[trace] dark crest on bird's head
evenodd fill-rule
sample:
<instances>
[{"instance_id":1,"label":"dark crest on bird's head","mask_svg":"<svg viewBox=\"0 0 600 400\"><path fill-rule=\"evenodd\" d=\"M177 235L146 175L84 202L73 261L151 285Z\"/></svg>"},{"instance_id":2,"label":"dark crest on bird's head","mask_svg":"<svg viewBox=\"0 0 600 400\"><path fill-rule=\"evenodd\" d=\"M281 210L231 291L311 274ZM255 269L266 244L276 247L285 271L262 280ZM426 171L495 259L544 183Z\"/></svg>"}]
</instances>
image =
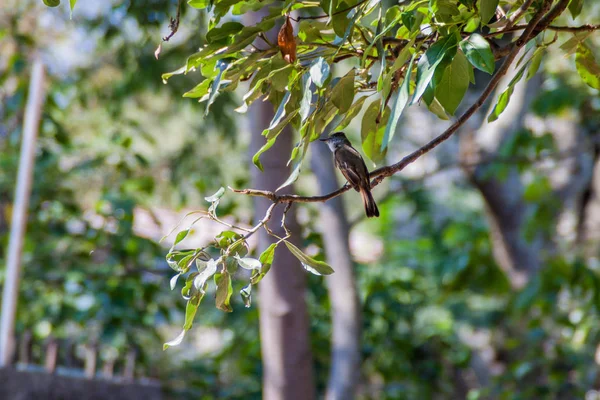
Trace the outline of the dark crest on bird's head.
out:
<instances>
[{"instance_id":1,"label":"dark crest on bird's head","mask_svg":"<svg viewBox=\"0 0 600 400\"><path fill-rule=\"evenodd\" d=\"M320 141L328 142L329 141L340 141L349 142L346 136L343 131L339 131L332 134L328 137L323 139L320 139Z\"/></svg>"},{"instance_id":2,"label":"dark crest on bird's head","mask_svg":"<svg viewBox=\"0 0 600 400\"><path fill-rule=\"evenodd\" d=\"M332 152L335 152L337 149L346 145L351 147L351 144L343 132L339 131L341 132L336 132L324 139L319 139L326 143Z\"/></svg>"}]
</instances>

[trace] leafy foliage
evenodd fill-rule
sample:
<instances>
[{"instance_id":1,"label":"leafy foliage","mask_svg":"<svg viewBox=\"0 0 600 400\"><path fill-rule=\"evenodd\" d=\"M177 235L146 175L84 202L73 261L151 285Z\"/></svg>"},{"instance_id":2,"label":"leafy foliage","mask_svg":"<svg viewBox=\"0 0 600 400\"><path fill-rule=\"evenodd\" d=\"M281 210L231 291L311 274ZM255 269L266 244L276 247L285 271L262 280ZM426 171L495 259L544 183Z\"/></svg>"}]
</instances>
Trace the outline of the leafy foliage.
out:
<instances>
[{"instance_id":1,"label":"leafy foliage","mask_svg":"<svg viewBox=\"0 0 600 400\"><path fill-rule=\"evenodd\" d=\"M300 139L290 156L293 172L279 189L294 183L299 177L309 144L326 132L344 128L360 117L362 149L369 159L377 164L384 160L406 108L421 103L440 119L448 119L459 110L469 87L475 83L475 69L494 75L496 60L502 58L500 47L510 48L510 43L499 44L497 37L508 36L512 25L509 18L519 16L521 4L515 2L506 4L506 16L501 17L498 12L499 0L461 1L435 0L388 6L378 1L339 2L335 0L308 3L289 0L276 4L251 1L188 1L189 6L209 12L210 18L206 35L207 43L197 52L189 56L184 66L162 75L165 82L174 76L200 70L203 79L184 95L207 103L206 112L220 94L232 91L242 82L250 83L236 112L244 113L252 103L262 98L269 100L276 109L273 119L263 132L265 143L253 157L253 163L262 171L261 155L272 147L285 127L289 125L299 132ZM233 254L231 246L247 249L245 238L261 227L261 223L244 236L227 231L231 241L181 253L174 249L166 256L179 274L188 274L195 259L217 249L221 256L214 258L220 272L215 277L218 308L230 312L231 280L236 274L234 259L243 260L246 254ZM524 77L531 78L539 69L548 48L556 42L557 37L549 41L542 34L528 43L517 73L498 99L487 121L495 121L507 107L515 85ZM593 87L598 66L581 33L573 32L573 43L563 48L568 53L576 48L576 66L584 81ZM279 238L310 272L331 273L331 268L311 259L283 238ZM246 12L268 9L261 20L250 26L239 23L237 19ZM188 302L198 303L195 293L203 293L203 287L190 286L191 293L184 294ZM254 266L250 285L266 272L253 261L244 264ZM250 303L251 286L245 286L241 293L246 305ZM207 217L217 220L216 211L217 201L211 207ZM574 16L578 13L581 4L571 4L570 11ZM532 15L540 5L534 2L526 12ZM280 26L276 40L270 32ZM294 11L301 15L297 18L290 15Z\"/></svg>"}]
</instances>

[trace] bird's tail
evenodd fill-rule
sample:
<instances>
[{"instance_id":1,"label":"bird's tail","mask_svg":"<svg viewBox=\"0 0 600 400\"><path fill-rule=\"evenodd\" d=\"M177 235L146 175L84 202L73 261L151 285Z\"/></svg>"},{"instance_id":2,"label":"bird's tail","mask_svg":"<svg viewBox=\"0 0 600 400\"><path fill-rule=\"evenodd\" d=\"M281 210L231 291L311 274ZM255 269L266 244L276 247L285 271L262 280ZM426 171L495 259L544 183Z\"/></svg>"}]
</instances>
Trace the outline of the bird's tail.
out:
<instances>
[{"instance_id":1,"label":"bird's tail","mask_svg":"<svg viewBox=\"0 0 600 400\"><path fill-rule=\"evenodd\" d=\"M370 190L362 188L360 191L365 208L366 215L368 218L375 217L379 217L379 211L375 201Z\"/></svg>"}]
</instances>

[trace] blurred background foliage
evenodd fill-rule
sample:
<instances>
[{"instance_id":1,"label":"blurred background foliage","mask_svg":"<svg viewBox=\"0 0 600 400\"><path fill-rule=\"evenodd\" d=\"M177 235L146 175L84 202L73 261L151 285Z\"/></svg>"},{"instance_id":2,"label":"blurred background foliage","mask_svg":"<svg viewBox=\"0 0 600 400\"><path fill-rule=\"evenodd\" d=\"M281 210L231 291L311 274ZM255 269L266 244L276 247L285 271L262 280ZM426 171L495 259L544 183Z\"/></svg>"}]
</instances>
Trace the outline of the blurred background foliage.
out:
<instances>
[{"instance_id":1,"label":"blurred background foliage","mask_svg":"<svg viewBox=\"0 0 600 400\"><path fill-rule=\"evenodd\" d=\"M202 307L188 347L161 352L163 341L177 332L183 318L183 301L169 291L168 278L171 273L163 258L167 250L154 237L134 229L134 211L204 206L202 198L224 185L243 187L249 179L247 148L249 135L231 114L237 103L234 93L219 95L208 117L202 119L203 109L180 95L195 85L193 73L162 85L160 74L176 69L187 55L200 47L205 15L183 6L180 31L163 48L159 61L152 55L176 9L175 1L91 2L80 0L71 21L67 5L47 10L40 1L10 1L0 9L0 258L4 263L31 54L40 50L47 61L51 78L40 134L26 242L17 328L19 334L31 329L39 343L50 335L82 344L96 340L107 353L135 348L141 356L137 374L159 379L174 397L252 399L261 397L261 370L257 308L244 309L236 298L235 312L227 315L210 306ZM550 236L558 249L524 288L515 289L495 261L483 201L475 188L459 173L449 181L425 175L415 179L394 177L388 187L392 194L381 200L382 218L372 221L357 221L352 230L378 238L384 248L377 260L355 264L362 307L362 359L360 395L370 399L486 397L513 399L580 398L599 385L600 339L600 268L597 251L587 252L576 246L572 234L557 231L550 185L532 160L554 152L553 138L523 130L501 148L501 157L516 160L520 176L531 177L523 197L534 206L525 230L533 237L541 233ZM585 87L561 53L551 53L543 65L544 82L530 109L537 118L572 118L590 135L597 135L600 125L598 92ZM323 280L311 275L307 297L311 318L311 339L319 391L325 388L330 356L329 302ZM220 211L247 223L251 218L250 201L242 196L225 196ZM305 243L320 246L320 235L313 230L315 214L310 207L301 220L309 234ZM501 176L508 174L505 162L487 164L486 174ZM599 8L587 1L587 21L600 18ZM479 389L470 389L474 380L486 383ZM388 153L397 155L402 143Z\"/></svg>"}]
</instances>

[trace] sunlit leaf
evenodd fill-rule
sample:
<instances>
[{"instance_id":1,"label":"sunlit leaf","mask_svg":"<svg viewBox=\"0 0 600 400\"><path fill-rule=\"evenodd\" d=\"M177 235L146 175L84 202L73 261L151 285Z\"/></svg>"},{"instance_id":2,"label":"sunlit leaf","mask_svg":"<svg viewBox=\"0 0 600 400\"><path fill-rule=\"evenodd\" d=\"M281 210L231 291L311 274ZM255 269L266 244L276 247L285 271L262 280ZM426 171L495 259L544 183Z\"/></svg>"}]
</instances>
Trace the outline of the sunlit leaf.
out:
<instances>
[{"instance_id":1,"label":"sunlit leaf","mask_svg":"<svg viewBox=\"0 0 600 400\"><path fill-rule=\"evenodd\" d=\"M506 108L514 91L514 86L520 81L523 76L524 72L528 66L530 62L526 62L520 69L515 76L511 81L506 89L502 92L498 98L497 102L488 118L488 122L492 122L498 119L498 118Z\"/></svg>"},{"instance_id":2,"label":"sunlit leaf","mask_svg":"<svg viewBox=\"0 0 600 400\"><path fill-rule=\"evenodd\" d=\"M361 138L363 151L368 158L375 163L382 161L386 153L385 148L383 145L384 136L390 115L389 108L386 108L382 116L379 116L380 111L381 99L377 99L368 106L363 116L361 124Z\"/></svg>"},{"instance_id":3,"label":"sunlit leaf","mask_svg":"<svg viewBox=\"0 0 600 400\"><path fill-rule=\"evenodd\" d=\"M176 287L177 281L181 274L182 273L179 273L177 274L171 278L170 283L170 289L172 290Z\"/></svg>"},{"instance_id":4,"label":"sunlit leaf","mask_svg":"<svg viewBox=\"0 0 600 400\"><path fill-rule=\"evenodd\" d=\"M474 33L465 39L460 43L460 47L468 60L472 65L480 70L489 74L493 74L495 67L495 59L488 41L479 34Z\"/></svg>"},{"instance_id":5,"label":"sunlit leaf","mask_svg":"<svg viewBox=\"0 0 600 400\"><path fill-rule=\"evenodd\" d=\"M186 330L184 329L176 338L168 342L164 343L163 348L163 350L165 350L170 347L178 346L182 342L184 337L185 337Z\"/></svg>"},{"instance_id":6,"label":"sunlit leaf","mask_svg":"<svg viewBox=\"0 0 600 400\"><path fill-rule=\"evenodd\" d=\"M579 74L583 81L592 88L600 90L600 67L590 49L585 43L581 43L577 49L575 61L576 61L576 67Z\"/></svg>"},{"instance_id":7,"label":"sunlit leaf","mask_svg":"<svg viewBox=\"0 0 600 400\"><path fill-rule=\"evenodd\" d=\"M180 231L177 235L173 245L174 246L176 245L186 238L190 231L189 229L185 229L187 230Z\"/></svg>"},{"instance_id":8,"label":"sunlit leaf","mask_svg":"<svg viewBox=\"0 0 600 400\"><path fill-rule=\"evenodd\" d=\"M252 283L249 283L249 284L240 290L240 294L244 303L245 307L248 308L251 306L251 295Z\"/></svg>"},{"instance_id":9,"label":"sunlit leaf","mask_svg":"<svg viewBox=\"0 0 600 400\"><path fill-rule=\"evenodd\" d=\"M216 67L219 71L217 76L213 82L212 81L211 89L209 94L208 101L206 106L205 115L209 115L208 114L210 107L216 98L218 93L221 82L221 78L224 72L227 68L229 64L226 60L218 60Z\"/></svg>"},{"instance_id":10,"label":"sunlit leaf","mask_svg":"<svg viewBox=\"0 0 600 400\"><path fill-rule=\"evenodd\" d=\"M204 198L208 202L212 202L216 201L222 197L224 195L225 191L224 187L221 187L219 190L212 195Z\"/></svg>"},{"instance_id":11,"label":"sunlit leaf","mask_svg":"<svg viewBox=\"0 0 600 400\"><path fill-rule=\"evenodd\" d=\"M461 102L469 86L469 70L472 68L462 51L458 51L449 65L444 69L442 77L440 81L435 84L435 96L447 112L451 115L453 115Z\"/></svg>"},{"instance_id":12,"label":"sunlit leaf","mask_svg":"<svg viewBox=\"0 0 600 400\"><path fill-rule=\"evenodd\" d=\"M318 57L312 64L309 71L310 73L310 77L317 87L321 88L329 76L330 72L330 67L326 60L322 57Z\"/></svg>"},{"instance_id":13,"label":"sunlit leaf","mask_svg":"<svg viewBox=\"0 0 600 400\"><path fill-rule=\"evenodd\" d=\"M196 289L202 292L206 282L216 273L218 264L214 259L211 259L205 264L203 269L200 269L200 266L197 264L199 271L198 275L194 279L193 284Z\"/></svg>"},{"instance_id":14,"label":"sunlit leaf","mask_svg":"<svg viewBox=\"0 0 600 400\"><path fill-rule=\"evenodd\" d=\"M207 8L210 4L210 0L188 0L188 4L193 7L198 9L202 9Z\"/></svg>"},{"instance_id":15,"label":"sunlit leaf","mask_svg":"<svg viewBox=\"0 0 600 400\"><path fill-rule=\"evenodd\" d=\"M291 92L289 91L287 92L286 92L268 128L264 130L262 134L266 136L269 131L273 129L280 123L282 119L285 115L285 107L289 101L291 96Z\"/></svg>"},{"instance_id":16,"label":"sunlit leaf","mask_svg":"<svg viewBox=\"0 0 600 400\"><path fill-rule=\"evenodd\" d=\"M417 69L417 82L411 105L419 101L433 77L437 66L443 61L445 57L452 57L455 53L457 49L457 40L456 35L452 34L451 35L438 41L429 48L419 61Z\"/></svg>"},{"instance_id":17,"label":"sunlit leaf","mask_svg":"<svg viewBox=\"0 0 600 400\"><path fill-rule=\"evenodd\" d=\"M77 2L77 0L70 0L70 17L72 20L72 14L75 6Z\"/></svg>"},{"instance_id":18,"label":"sunlit leaf","mask_svg":"<svg viewBox=\"0 0 600 400\"><path fill-rule=\"evenodd\" d=\"M233 311L230 305L230 301L233 291L231 279L231 275L226 271L219 273L215 273L214 278L215 284L217 288L216 291L216 307L222 311L231 312Z\"/></svg>"},{"instance_id":19,"label":"sunlit leaf","mask_svg":"<svg viewBox=\"0 0 600 400\"><path fill-rule=\"evenodd\" d=\"M46 6L51 7L56 7L60 5L60 0L43 0L43 2Z\"/></svg>"},{"instance_id":20,"label":"sunlit leaf","mask_svg":"<svg viewBox=\"0 0 600 400\"><path fill-rule=\"evenodd\" d=\"M384 134L379 151L383 152L387 147L391 141L396 131L399 120L407 104L410 97L410 83L412 70L415 56L413 56L405 72L405 78L396 96L391 110L391 114L385 128Z\"/></svg>"},{"instance_id":21,"label":"sunlit leaf","mask_svg":"<svg viewBox=\"0 0 600 400\"><path fill-rule=\"evenodd\" d=\"M276 140L276 136L267 141L255 154L252 159L253 164L262 171L264 171L262 164L260 161L260 157L264 152L268 150L272 147Z\"/></svg>"},{"instance_id":22,"label":"sunlit leaf","mask_svg":"<svg viewBox=\"0 0 600 400\"><path fill-rule=\"evenodd\" d=\"M303 86L302 98L300 106L300 110L299 113L301 118L301 122L304 122L308 117L310 113L311 105L312 98L313 94L311 90L311 85L312 81L309 74L305 73L303 77L303 83L302 88Z\"/></svg>"},{"instance_id":23,"label":"sunlit leaf","mask_svg":"<svg viewBox=\"0 0 600 400\"><path fill-rule=\"evenodd\" d=\"M328 264L322 261L318 261L312 258L305 254L293 244L287 241L284 242L290 251L302 264L306 270L314 274L319 275L331 275L334 271Z\"/></svg>"},{"instance_id":24,"label":"sunlit leaf","mask_svg":"<svg viewBox=\"0 0 600 400\"><path fill-rule=\"evenodd\" d=\"M236 255L234 257L239 265L240 266L245 269L250 270L259 269L263 266L262 265L259 260L252 258L248 257L242 258Z\"/></svg>"},{"instance_id":25,"label":"sunlit leaf","mask_svg":"<svg viewBox=\"0 0 600 400\"><path fill-rule=\"evenodd\" d=\"M277 244L273 243L266 249L262 252L259 258L261 265L260 271L255 271L252 276L251 281L253 285L257 284L266 274L270 269L274 259L274 255Z\"/></svg>"}]
</instances>

